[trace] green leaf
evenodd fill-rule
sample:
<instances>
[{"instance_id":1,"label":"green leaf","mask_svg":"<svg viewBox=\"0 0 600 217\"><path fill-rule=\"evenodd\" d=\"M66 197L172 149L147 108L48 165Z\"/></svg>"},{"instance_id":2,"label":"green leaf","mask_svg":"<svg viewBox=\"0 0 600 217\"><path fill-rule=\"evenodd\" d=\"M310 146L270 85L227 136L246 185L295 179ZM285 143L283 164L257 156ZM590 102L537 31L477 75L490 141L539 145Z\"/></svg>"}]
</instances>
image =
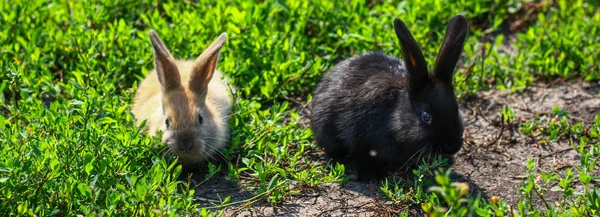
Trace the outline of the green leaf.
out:
<instances>
[{"instance_id":1,"label":"green leaf","mask_svg":"<svg viewBox=\"0 0 600 217\"><path fill-rule=\"evenodd\" d=\"M87 175L90 175L93 168L93 164L95 160L93 160L91 161L86 164L84 169Z\"/></svg>"},{"instance_id":2,"label":"green leaf","mask_svg":"<svg viewBox=\"0 0 600 217\"><path fill-rule=\"evenodd\" d=\"M92 196L92 192L90 188L85 184L81 183L80 182L77 186L78 189L80 193L81 194L86 197L91 198Z\"/></svg>"}]
</instances>

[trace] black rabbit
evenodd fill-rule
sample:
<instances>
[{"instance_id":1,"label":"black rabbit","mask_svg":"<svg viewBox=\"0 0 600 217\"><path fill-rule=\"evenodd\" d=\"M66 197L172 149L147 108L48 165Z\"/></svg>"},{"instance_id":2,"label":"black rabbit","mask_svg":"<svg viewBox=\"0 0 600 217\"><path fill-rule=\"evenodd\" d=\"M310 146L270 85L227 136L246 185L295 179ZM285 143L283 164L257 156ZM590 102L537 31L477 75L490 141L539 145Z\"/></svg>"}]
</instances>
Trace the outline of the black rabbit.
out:
<instances>
[{"instance_id":1,"label":"black rabbit","mask_svg":"<svg viewBox=\"0 0 600 217\"><path fill-rule=\"evenodd\" d=\"M399 19L395 19L394 25L396 34L401 44L404 57L404 61L379 53L370 53L350 58L339 63L326 75L314 92L311 107L312 114L311 125L317 144L323 148L329 157L338 162L345 164L349 179L364 179L381 178L389 172L394 172L425 156L442 155L451 156L459 151L463 143L463 123L460 116L452 82L453 74L464 44L467 31L467 20L463 15L457 15L449 22L444 40L434 66L433 72L429 73L423 54L405 24Z\"/></svg>"}]
</instances>

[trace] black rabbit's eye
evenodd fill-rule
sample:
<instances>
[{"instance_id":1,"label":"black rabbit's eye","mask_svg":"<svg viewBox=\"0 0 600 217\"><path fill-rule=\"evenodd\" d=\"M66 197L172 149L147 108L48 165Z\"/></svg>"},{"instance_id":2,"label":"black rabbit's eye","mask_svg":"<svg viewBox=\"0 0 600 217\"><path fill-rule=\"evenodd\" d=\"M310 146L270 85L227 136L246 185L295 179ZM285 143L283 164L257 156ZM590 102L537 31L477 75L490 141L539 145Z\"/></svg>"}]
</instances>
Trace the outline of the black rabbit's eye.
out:
<instances>
[{"instance_id":1,"label":"black rabbit's eye","mask_svg":"<svg viewBox=\"0 0 600 217\"><path fill-rule=\"evenodd\" d=\"M422 112L421 118L424 122L429 123L431 123L431 119L432 119L431 115L427 112Z\"/></svg>"},{"instance_id":2,"label":"black rabbit's eye","mask_svg":"<svg viewBox=\"0 0 600 217\"><path fill-rule=\"evenodd\" d=\"M168 117L166 120L165 118L165 124L168 129L170 125L170 121Z\"/></svg>"},{"instance_id":3,"label":"black rabbit's eye","mask_svg":"<svg viewBox=\"0 0 600 217\"><path fill-rule=\"evenodd\" d=\"M200 115L198 115L198 123L201 124L202 124L203 120L203 117Z\"/></svg>"}]
</instances>

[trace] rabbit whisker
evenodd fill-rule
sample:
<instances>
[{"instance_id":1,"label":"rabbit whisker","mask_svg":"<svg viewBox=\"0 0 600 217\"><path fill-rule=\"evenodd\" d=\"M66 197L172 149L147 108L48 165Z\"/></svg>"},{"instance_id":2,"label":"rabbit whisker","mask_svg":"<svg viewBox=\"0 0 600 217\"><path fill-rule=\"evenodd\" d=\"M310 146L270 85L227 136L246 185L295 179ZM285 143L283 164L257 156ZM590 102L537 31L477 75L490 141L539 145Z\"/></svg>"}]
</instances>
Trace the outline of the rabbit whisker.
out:
<instances>
[{"instance_id":1,"label":"rabbit whisker","mask_svg":"<svg viewBox=\"0 0 600 217\"><path fill-rule=\"evenodd\" d=\"M215 137L202 137L205 139L217 140L218 141L229 142L229 140L221 138Z\"/></svg>"},{"instance_id":2,"label":"rabbit whisker","mask_svg":"<svg viewBox=\"0 0 600 217\"><path fill-rule=\"evenodd\" d=\"M215 158L218 157L227 162L229 162L227 158L225 156L220 150L209 143L208 142L205 146L206 149L209 149L207 150L202 150L204 154L212 158L214 159L212 160L219 160Z\"/></svg>"},{"instance_id":3,"label":"rabbit whisker","mask_svg":"<svg viewBox=\"0 0 600 217\"><path fill-rule=\"evenodd\" d=\"M409 166L417 165L423 158L424 154L428 152L429 148L429 146L425 146L422 150L419 155L416 159L413 160L415 161L410 162L410 165ZM408 168L407 169L408 171Z\"/></svg>"},{"instance_id":4,"label":"rabbit whisker","mask_svg":"<svg viewBox=\"0 0 600 217\"><path fill-rule=\"evenodd\" d=\"M420 149L416 152L406 161L405 162L397 171L402 171L405 167L409 168L407 166L412 164L412 161L411 161L414 157L418 155L420 156L427 147L426 145L425 147L424 147ZM417 159L419 158L421 157L417 157Z\"/></svg>"},{"instance_id":5,"label":"rabbit whisker","mask_svg":"<svg viewBox=\"0 0 600 217\"><path fill-rule=\"evenodd\" d=\"M217 161L218 159L214 156L216 155L210 154L209 153L209 152L205 150L200 151L212 161Z\"/></svg>"},{"instance_id":6,"label":"rabbit whisker","mask_svg":"<svg viewBox=\"0 0 600 217\"><path fill-rule=\"evenodd\" d=\"M434 146L430 145L427 152L427 158L425 162L431 162L432 152L433 154L433 147Z\"/></svg>"},{"instance_id":7,"label":"rabbit whisker","mask_svg":"<svg viewBox=\"0 0 600 217\"><path fill-rule=\"evenodd\" d=\"M171 151L170 148L166 147L162 148L159 152L159 155L162 157L164 157Z\"/></svg>"}]
</instances>

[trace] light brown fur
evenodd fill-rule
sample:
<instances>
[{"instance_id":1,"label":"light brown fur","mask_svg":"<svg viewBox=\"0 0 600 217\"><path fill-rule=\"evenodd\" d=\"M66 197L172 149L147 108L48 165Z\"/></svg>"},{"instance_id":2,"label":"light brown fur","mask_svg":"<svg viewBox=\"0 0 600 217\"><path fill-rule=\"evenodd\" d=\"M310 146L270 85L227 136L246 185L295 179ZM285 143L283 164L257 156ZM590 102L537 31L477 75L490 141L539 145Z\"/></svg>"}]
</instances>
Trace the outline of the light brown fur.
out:
<instances>
[{"instance_id":1,"label":"light brown fur","mask_svg":"<svg viewBox=\"0 0 600 217\"><path fill-rule=\"evenodd\" d=\"M183 165L189 165L199 163L211 158L228 143L229 131L227 120L232 102L227 86L221 79L222 75L216 68L219 49L223 45L226 35L221 35L196 61L174 60L162 42L154 32L150 33L154 48L156 68L148 74L146 78L141 82L136 93L135 100L132 111L139 125L142 121L147 120L145 128L150 135L155 135L159 130L163 131L163 140L169 149L178 155ZM167 128L165 120L169 118L169 127ZM199 122L198 115L202 116L203 122Z\"/></svg>"}]
</instances>

